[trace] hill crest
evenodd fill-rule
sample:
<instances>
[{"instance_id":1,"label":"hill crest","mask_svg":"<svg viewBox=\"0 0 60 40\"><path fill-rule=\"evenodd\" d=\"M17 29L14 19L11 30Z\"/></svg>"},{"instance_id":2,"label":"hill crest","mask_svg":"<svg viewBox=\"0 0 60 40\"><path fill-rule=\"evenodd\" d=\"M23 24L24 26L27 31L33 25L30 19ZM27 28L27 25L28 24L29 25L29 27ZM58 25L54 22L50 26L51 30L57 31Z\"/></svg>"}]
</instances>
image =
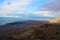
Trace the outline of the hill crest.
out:
<instances>
[{"instance_id":1,"label":"hill crest","mask_svg":"<svg viewBox=\"0 0 60 40\"><path fill-rule=\"evenodd\" d=\"M49 21L49 23L60 23L60 18L56 18L54 19Z\"/></svg>"}]
</instances>

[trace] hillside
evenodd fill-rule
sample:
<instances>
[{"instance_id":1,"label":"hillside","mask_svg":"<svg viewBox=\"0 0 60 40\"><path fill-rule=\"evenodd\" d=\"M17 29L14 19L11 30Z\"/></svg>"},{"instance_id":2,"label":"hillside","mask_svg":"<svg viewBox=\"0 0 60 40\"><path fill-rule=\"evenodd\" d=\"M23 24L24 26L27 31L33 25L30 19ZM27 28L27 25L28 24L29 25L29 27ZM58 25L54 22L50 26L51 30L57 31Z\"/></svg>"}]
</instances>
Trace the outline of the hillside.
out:
<instances>
[{"instance_id":1,"label":"hillside","mask_svg":"<svg viewBox=\"0 0 60 40\"><path fill-rule=\"evenodd\" d=\"M49 23L60 23L60 18L56 18L52 20L51 19Z\"/></svg>"},{"instance_id":2,"label":"hillside","mask_svg":"<svg viewBox=\"0 0 60 40\"><path fill-rule=\"evenodd\" d=\"M0 40L60 40L60 24L52 24L47 22L49 21L39 21L33 20L35 21L32 20L28 20L30 21L23 21L11 23L9 23L5 25L0 26Z\"/></svg>"}]
</instances>

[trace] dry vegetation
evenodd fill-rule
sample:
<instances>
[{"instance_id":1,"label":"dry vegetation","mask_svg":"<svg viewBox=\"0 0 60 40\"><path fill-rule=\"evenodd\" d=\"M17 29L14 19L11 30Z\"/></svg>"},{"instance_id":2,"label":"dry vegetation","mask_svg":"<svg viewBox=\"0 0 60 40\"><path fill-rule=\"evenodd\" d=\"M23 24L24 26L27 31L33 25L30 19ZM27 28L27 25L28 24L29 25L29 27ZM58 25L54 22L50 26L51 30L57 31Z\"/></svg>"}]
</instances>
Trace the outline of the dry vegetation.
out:
<instances>
[{"instance_id":1,"label":"dry vegetation","mask_svg":"<svg viewBox=\"0 0 60 40\"><path fill-rule=\"evenodd\" d=\"M6 28L5 30L4 27L3 28L0 28L0 40L60 40L60 24L50 24L51 23L43 24L39 26L35 26L35 27L33 26L29 28L20 28L20 27L12 28L10 30ZM6 30L6 31L3 31ZM3 30L2 29L3 29ZM8 31L7 31L8 30Z\"/></svg>"}]
</instances>

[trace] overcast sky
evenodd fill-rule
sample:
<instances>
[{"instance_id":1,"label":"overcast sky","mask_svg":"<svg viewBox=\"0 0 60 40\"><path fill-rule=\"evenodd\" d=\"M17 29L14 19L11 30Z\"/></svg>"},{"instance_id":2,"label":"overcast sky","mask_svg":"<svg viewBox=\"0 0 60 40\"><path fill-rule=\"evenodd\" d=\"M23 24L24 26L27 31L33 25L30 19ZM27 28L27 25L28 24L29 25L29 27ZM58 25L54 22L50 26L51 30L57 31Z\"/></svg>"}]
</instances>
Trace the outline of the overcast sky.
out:
<instances>
[{"instance_id":1,"label":"overcast sky","mask_svg":"<svg viewBox=\"0 0 60 40\"><path fill-rule=\"evenodd\" d=\"M60 0L0 0L0 17L8 17L21 18L30 19L28 18L33 19L39 19L40 18L44 19L47 18L45 19L53 18L60 17Z\"/></svg>"}]
</instances>

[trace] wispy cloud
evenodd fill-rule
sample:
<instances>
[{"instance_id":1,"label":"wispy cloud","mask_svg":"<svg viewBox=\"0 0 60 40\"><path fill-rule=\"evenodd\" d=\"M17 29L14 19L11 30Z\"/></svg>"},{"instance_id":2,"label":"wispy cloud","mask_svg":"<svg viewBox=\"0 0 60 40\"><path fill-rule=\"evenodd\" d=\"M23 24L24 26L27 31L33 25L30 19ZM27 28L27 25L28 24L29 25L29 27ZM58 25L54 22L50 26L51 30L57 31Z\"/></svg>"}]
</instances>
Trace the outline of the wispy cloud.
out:
<instances>
[{"instance_id":1,"label":"wispy cloud","mask_svg":"<svg viewBox=\"0 0 60 40\"><path fill-rule=\"evenodd\" d=\"M53 2L49 3L43 6L48 10L51 11L60 11L60 0L56 0Z\"/></svg>"},{"instance_id":2,"label":"wispy cloud","mask_svg":"<svg viewBox=\"0 0 60 40\"><path fill-rule=\"evenodd\" d=\"M36 17L37 18L39 17L40 18L40 17L58 17L60 14L59 15L57 13L60 13L59 10L60 10L60 1L58 0L55 1L55 2L49 3L43 6L47 11L43 11L43 10L41 11L41 10L39 10L39 7L40 5L37 6L38 8L37 11L32 11L32 8L38 4L36 3L36 5L34 5L34 6L33 5L31 5L33 3L34 4L35 1L37 1L37 0L4 0L4 2L3 3L1 3L1 5L0 5L0 17L15 17L15 18L33 18L33 17ZM33 7L32 7L31 10L29 10L30 8L29 9L27 8L30 5L33 6ZM56 10L57 12L55 12ZM43 9L43 8L40 8ZM39 0L38 0L39 1ZM40 4L40 3L39 4ZM42 5L42 4L41 4Z\"/></svg>"},{"instance_id":3,"label":"wispy cloud","mask_svg":"<svg viewBox=\"0 0 60 40\"><path fill-rule=\"evenodd\" d=\"M51 11L51 13L50 14L55 17L60 17L60 0L54 0L53 2L43 5L43 9L44 7L46 11Z\"/></svg>"},{"instance_id":4,"label":"wispy cloud","mask_svg":"<svg viewBox=\"0 0 60 40\"><path fill-rule=\"evenodd\" d=\"M5 0L3 4L1 5L0 6L1 6L0 9L1 10L0 13L5 14L9 14L10 12L10 14L14 12L16 11L14 10L25 10L25 7L30 4L31 4L32 0Z\"/></svg>"},{"instance_id":5,"label":"wispy cloud","mask_svg":"<svg viewBox=\"0 0 60 40\"><path fill-rule=\"evenodd\" d=\"M2 17L6 16L4 17L14 17L15 15L15 17L28 16L34 15L37 16L42 16L40 15L45 16L49 17L51 15L47 13L50 13L46 11L42 12L44 11L29 11L26 7L30 4L36 1L37 0L4 0L4 2L1 6L0 4L0 10L1 8L0 13L1 18Z\"/></svg>"}]
</instances>

